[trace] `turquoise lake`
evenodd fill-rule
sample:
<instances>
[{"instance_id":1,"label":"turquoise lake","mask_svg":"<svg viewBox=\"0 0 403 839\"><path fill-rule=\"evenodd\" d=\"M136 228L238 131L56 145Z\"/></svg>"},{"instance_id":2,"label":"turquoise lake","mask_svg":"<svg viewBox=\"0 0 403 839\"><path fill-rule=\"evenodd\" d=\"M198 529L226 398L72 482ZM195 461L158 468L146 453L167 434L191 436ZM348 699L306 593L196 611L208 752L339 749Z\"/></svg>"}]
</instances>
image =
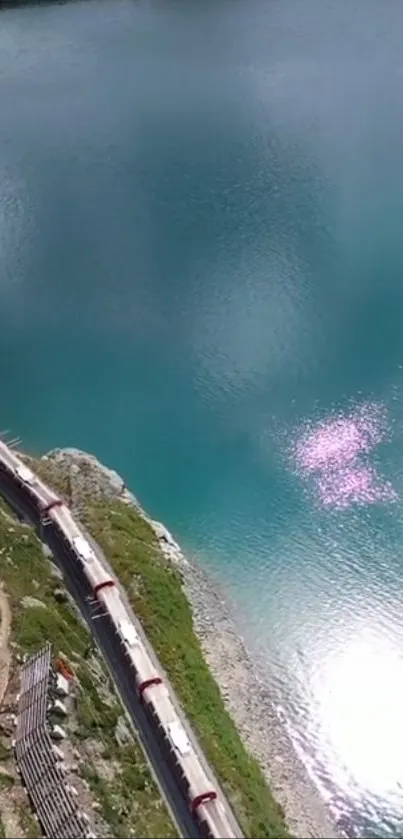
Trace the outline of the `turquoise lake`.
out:
<instances>
[{"instance_id":1,"label":"turquoise lake","mask_svg":"<svg viewBox=\"0 0 403 839\"><path fill-rule=\"evenodd\" d=\"M152 515L165 523L189 553L215 572L235 606L240 627L283 707L289 733L344 832L351 836L401 836L403 832L403 106L403 4L395 0L237 0L173 1L90 0L0 11L0 426L21 437L30 451L73 445L90 451L121 473Z\"/></svg>"}]
</instances>

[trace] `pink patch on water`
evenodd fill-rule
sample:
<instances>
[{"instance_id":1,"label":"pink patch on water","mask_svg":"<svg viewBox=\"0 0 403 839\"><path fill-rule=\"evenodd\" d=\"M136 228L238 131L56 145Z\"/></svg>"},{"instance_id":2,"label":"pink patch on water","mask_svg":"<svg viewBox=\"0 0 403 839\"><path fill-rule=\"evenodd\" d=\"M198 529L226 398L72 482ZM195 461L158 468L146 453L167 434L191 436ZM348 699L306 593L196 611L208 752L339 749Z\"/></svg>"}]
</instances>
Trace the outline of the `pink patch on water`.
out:
<instances>
[{"instance_id":1,"label":"pink patch on water","mask_svg":"<svg viewBox=\"0 0 403 839\"><path fill-rule=\"evenodd\" d=\"M322 421L315 427L307 427L295 442L293 449L293 456L298 471L303 478L314 479L320 500L327 507L345 508L352 504L362 505L395 500L397 496L390 483L380 478L368 461L368 455L386 436L386 417L383 408L375 404L367 404L347 416L339 416Z\"/></svg>"}]
</instances>

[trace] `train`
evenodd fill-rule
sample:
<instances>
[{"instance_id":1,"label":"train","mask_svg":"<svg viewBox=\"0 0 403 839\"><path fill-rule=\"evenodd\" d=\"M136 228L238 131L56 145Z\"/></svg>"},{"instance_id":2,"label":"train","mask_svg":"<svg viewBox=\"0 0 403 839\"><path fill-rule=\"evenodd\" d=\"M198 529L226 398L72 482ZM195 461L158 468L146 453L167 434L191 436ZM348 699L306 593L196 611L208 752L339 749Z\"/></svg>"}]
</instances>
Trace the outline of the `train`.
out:
<instances>
[{"instance_id":1,"label":"train","mask_svg":"<svg viewBox=\"0 0 403 839\"><path fill-rule=\"evenodd\" d=\"M238 830L222 795L217 792L216 785L209 777L208 769L192 742L191 736L184 727L170 688L158 670L145 638L133 620L118 583L97 556L96 550L74 519L66 503L37 476L4 442L0 440L0 469L17 488L24 493L42 525L52 525L55 531L67 545L85 585L108 618L112 631L119 639L121 652L133 677L133 686L144 709L162 753L169 765L183 796L187 802L200 834L207 839L236 839L242 835Z\"/></svg>"}]
</instances>

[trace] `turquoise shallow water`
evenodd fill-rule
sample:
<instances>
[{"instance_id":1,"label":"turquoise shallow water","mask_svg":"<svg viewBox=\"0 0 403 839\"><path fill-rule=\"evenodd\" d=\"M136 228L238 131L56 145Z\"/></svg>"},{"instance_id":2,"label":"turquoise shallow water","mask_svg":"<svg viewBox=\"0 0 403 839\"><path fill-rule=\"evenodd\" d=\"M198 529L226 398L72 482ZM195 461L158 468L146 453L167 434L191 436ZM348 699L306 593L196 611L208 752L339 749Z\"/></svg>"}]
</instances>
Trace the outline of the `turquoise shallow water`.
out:
<instances>
[{"instance_id":1,"label":"turquoise shallow water","mask_svg":"<svg viewBox=\"0 0 403 839\"><path fill-rule=\"evenodd\" d=\"M93 1L0 12L0 324L1 426L12 428L32 450L72 444L94 452L124 475L145 505L172 529L184 546L218 574L237 605L239 620L271 683L278 689L290 733L344 829L352 835L401 835L403 827L403 736L402 499L403 489L403 358L402 153L403 104L401 100L403 7L392 0L251 2L161 3ZM303 470L294 445L306 427L314 436L337 416L353 424L370 403L383 408L380 439L341 473L327 441L325 469ZM347 507L323 504L323 472L333 485L351 487L352 473L394 490L376 503L347 494Z\"/></svg>"}]
</instances>

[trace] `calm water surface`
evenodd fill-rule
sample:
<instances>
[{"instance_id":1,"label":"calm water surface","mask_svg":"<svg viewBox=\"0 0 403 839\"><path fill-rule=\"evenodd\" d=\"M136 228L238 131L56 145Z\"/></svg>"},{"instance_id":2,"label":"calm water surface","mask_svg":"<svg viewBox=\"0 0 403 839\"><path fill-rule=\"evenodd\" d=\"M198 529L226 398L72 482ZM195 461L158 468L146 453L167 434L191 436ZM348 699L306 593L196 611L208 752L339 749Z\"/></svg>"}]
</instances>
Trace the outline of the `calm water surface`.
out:
<instances>
[{"instance_id":1,"label":"calm water surface","mask_svg":"<svg viewBox=\"0 0 403 839\"><path fill-rule=\"evenodd\" d=\"M352 835L403 835L403 249L403 98L403 4L398 0L218 0L214 2L92 2L0 12L0 325L1 427L11 427L33 450L71 444L93 451L124 474L146 506L172 528L184 545L217 572L236 604L245 632L278 695L292 737L344 829Z\"/></svg>"}]
</instances>

